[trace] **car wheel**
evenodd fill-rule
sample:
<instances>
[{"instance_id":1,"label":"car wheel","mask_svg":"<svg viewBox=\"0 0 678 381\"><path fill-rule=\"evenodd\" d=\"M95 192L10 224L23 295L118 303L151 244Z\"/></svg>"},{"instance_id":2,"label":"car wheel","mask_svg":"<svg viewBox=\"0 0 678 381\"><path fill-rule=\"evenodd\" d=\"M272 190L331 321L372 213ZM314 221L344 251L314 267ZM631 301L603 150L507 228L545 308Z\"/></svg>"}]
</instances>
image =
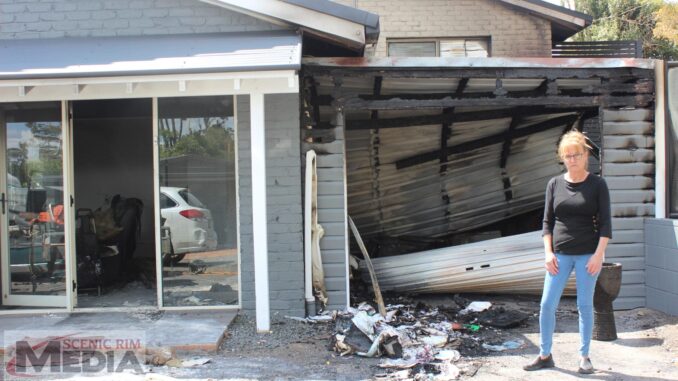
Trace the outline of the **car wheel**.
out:
<instances>
[{"instance_id":1,"label":"car wheel","mask_svg":"<svg viewBox=\"0 0 678 381\"><path fill-rule=\"evenodd\" d=\"M174 254L173 246L170 242L170 252L165 254L163 257L163 265L165 266L174 265L181 261L185 256L185 253L179 254Z\"/></svg>"}]
</instances>

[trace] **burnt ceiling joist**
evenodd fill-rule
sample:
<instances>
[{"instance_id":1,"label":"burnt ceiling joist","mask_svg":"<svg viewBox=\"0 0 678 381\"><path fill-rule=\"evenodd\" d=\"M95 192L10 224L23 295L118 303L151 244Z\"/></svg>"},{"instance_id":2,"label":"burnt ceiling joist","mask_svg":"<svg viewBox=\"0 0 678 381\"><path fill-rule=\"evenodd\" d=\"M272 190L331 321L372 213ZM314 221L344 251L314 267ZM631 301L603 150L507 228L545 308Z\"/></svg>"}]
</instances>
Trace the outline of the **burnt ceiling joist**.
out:
<instances>
[{"instance_id":1,"label":"burnt ceiling joist","mask_svg":"<svg viewBox=\"0 0 678 381\"><path fill-rule=\"evenodd\" d=\"M451 98L419 100L393 98L388 100L365 100L357 98L349 98L341 103L344 109L349 110L402 110L425 109L441 109L453 107L498 107L545 106L568 109L573 107L592 106L614 107L633 106L646 106L654 100L654 94L639 94L628 96L599 95L593 96L550 96L513 98L509 97L481 98Z\"/></svg>"}]
</instances>

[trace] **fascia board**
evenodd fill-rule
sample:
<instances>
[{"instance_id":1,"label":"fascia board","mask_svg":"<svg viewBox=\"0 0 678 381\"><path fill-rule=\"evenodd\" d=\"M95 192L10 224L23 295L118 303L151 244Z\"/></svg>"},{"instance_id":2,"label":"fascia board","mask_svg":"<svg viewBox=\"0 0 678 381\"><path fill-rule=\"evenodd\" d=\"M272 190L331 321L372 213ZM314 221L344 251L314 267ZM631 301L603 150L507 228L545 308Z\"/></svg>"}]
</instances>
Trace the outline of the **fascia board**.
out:
<instances>
[{"instance_id":1,"label":"fascia board","mask_svg":"<svg viewBox=\"0 0 678 381\"><path fill-rule=\"evenodd\" d=\"M254 17L280 26L291 27L300 27L308 32L317 34L331 40L340 42L354 48L362 48L365 44L365 29L364 25L356 23L313 10L276 0L200 0L200 1Z\"/></svg>"},{"instance_id":2,"label":"fascia board","mask_svg":"<svg viewBox=\"0 0 678 381\"><path fill-rule=\"evenodd\" d=\"M583 28L587 26L587 20L583 18L568 14L543 6L521 0L499 0L504 3L528 10L538 14L570 24Z\"/></svg>"}]
</instances>

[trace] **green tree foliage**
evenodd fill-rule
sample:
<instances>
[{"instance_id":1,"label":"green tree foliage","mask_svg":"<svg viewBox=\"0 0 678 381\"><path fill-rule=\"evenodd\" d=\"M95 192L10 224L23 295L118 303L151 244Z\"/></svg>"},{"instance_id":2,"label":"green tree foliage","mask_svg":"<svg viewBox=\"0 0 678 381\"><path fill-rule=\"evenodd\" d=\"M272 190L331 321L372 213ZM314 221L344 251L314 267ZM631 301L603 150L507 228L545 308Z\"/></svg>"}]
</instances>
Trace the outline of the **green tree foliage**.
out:
<instances>
[{"instance_id":1,"label":"green tree foliage","mask_svg":"<svg viewBox=\"0 0 678 381\"><path fill-rule=\"evenodd\" d=\"M235 145L234 142L233 130L226 127L226 121L222 118L207 118L197 119L191 120L194 122L192 128L187 126L189 119L162 119L160 125L160 133L162 145L160 152L161 158L167 158L185 155L190 155L215 158L226 158L234 154Z\"/></svg>"},{"instance_id":2,"label":"green tree foliage","mask_svg":"<svg viewBox=\"0 0 678 381\"><path fill-rule=\"evenodd\" d=\"M594 19L593 24L573 37L575 41L631 40L640 40L643 44L644 56L650 58L658 58L672 60L678 59L678 41L675 35L671 36L670 31L671 25L675 26L676 21L671 19L677 17L678 13L674 10L677 5L668 3L662 0L574 0L576 10L591 15ZM660 29L656 29L659 24Z\"/></svg>"}]
</instances>

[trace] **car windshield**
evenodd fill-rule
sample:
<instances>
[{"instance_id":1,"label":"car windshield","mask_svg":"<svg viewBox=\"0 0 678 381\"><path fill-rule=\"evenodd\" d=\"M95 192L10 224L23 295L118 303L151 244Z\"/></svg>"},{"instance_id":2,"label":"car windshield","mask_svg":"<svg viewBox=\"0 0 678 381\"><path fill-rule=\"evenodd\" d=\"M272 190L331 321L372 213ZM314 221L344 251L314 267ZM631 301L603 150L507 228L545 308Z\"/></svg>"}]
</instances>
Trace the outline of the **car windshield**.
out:
<instances>
[{"instance_id":1,"label":"car windshield","mask_svg":"<svg viewBox=\"0 0 678 381\"><path fill-rule=\"evenodd\" d=\"M206 206L199 201L196 197L187 190L183 189L178 191L178 193L190 206L203 208Z\"/></svg>"}]
</instances>

